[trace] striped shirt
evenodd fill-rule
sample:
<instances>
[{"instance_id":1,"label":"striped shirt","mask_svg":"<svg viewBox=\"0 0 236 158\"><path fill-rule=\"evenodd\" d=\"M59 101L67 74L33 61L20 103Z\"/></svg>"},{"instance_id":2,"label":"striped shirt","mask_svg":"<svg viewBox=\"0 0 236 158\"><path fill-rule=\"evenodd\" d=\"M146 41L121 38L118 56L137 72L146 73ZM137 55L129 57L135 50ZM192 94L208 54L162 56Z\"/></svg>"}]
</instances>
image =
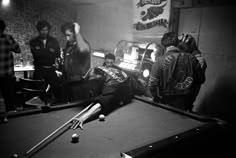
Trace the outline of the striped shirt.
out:
<instances>
[{"instance_id":1,"label":"striped shirt","mask_svg":"<svg viewBox=\"0 0 236 158\"><path fill-rule=\"evenodd\" d=\"M18 53L22 53L21 52L19 45L13 38L11 35L3 34L1 35L0 36L0 77L9 76L14 76L14 60L12 52Z\"/></svg>"}]
</instances>

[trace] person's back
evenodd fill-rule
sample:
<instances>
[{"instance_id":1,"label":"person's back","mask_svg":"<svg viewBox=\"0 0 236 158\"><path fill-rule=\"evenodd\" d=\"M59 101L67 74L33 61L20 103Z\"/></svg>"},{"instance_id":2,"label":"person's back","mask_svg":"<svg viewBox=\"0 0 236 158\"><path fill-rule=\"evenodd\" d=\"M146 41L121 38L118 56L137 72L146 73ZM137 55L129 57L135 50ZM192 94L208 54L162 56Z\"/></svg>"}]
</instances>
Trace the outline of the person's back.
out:
<instances>
[{"instance_id":1,"label":"person's back","mask_svg":"<svg viewBox=\"0 0 236 158\"><path fill-rule=\"evenodd\" d=\"M178 41L177 35L173 33L166 33L162 39L162 43L166 49L166 53L162 56L157 58L157 62L153 66L149 82L149 86L154 98L154 101L159 101L165 104L168 104L175 107L185 110L192 110L192 105L195 99L192 98L193 92L193 88L196 83L202 83L206 80L204 74L202 71L199 63L193 55L184 53L179 51L177 47ZM159 92L157 96L157 88Z\"/></svg>"},{"instance_id":2,"label":"person's back","mask_svg":"<svg viewBox=\"0 0 236 158\"><path fill-rule=\"evenodd\" d=\"M207 65L206 61L203 57L201 51L198 49L196 41L192 35L188 34L182 34L178 37L179 41L178 48L182 51L186 53L188 53L194 55L198 60L204 72L206 71Z\"/></svg>"},{"instance_id":3,"label":"person's back","mask_svg":"<svg viewBox=\"0 0 236 158\"><path fill-rule=\"evenodd\" d=\"M192 35L188 34L182 34L178 37L179 41L178 48L182 51L186 53L192 54L192 55L196 57L201 66L202 70L204 74L204 76L207 68L207 63L203 56L202 55L201 51L198 49L196 41ZM195 98L197 97L201 88L202 83L197 84L199 85L195 84L194 89L195 94Z\"/></svg>"}]
</instances>

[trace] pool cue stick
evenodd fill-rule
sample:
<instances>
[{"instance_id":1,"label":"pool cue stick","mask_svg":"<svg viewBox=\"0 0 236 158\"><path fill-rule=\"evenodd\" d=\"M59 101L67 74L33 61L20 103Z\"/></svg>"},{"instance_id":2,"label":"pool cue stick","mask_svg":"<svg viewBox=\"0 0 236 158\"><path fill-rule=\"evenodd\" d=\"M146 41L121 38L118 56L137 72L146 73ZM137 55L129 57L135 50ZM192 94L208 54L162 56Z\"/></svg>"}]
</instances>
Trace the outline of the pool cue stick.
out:
<instances>
[{"instance_id":1,"label":"pool cue stick","mask_svg":"<svg viewBox=\"0 0 236 158\"><path fill-rule=\"evenodd\" d=\"M61 132L55 136L48 141L46 141L42 144L41 145L40 147L36 148L33 150L28 154L24 154L24 158L31 158L33 156L45 147L56 139L67 131L69 131L67 130L71 128L66 127L68 128L63 129L63 131L59 131Z\"/></svg>"},{"instance_id":2,"label":"pool cue stick","mask_svg":"<svg viewBox=\"0 0 236 158\"><path fill-rule=\"evenodd\" d=\"M87 78L89 74L92 69L93 68L89 68L89 70L85 73L86 74L82 76L83 79L87 79Z\"/></svg>"},{"instance_id":3,"label":"pool cue stick","mask_svg":"<svg viewBox=\"0 0 236 158\"><path fill-rule=\"evenodd\" d=\"M49 135L42 140L37 144L25 153L25 156L29 155L30 153L46 141L51 137L57 133L59 131L69 124L76 118L81 115L90 108L93 104L92 102L90 105L89 105L84 109L69 120L61 126L54 131ZM67 127L67 129L65 130L71 129Z\"/></svg>"}]
</instances>

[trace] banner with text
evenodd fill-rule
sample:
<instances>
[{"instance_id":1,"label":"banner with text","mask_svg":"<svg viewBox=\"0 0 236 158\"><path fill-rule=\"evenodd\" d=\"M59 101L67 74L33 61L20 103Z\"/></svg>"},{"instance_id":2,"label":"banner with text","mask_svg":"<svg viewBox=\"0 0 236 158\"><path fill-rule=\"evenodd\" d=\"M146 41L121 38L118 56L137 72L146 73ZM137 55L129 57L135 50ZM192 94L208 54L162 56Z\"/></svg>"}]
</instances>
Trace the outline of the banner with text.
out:
<instances>
[{"instance_id":1,"label":"banner with text","mask_svg":"<svg viewBox=\"0 0 236 158\"><path fill-rule=\"evenodd\" d=\"M171 0L133 0L134 10L134 19L133 28L134 34L139 34L148 35L150 34L151 36L158 35L162 35L168 30L169 18L170 16Z\"/></svg>"}]
</instances>

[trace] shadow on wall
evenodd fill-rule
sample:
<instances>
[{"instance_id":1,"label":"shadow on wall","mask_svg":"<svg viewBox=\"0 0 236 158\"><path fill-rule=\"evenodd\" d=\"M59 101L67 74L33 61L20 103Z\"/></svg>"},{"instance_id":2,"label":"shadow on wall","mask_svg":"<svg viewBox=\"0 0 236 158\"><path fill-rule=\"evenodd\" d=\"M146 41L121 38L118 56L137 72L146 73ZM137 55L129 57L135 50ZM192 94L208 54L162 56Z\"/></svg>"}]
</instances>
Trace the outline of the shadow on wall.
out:
<instances>
[{"instance_id":1,"label":"shadow on wall","mask_svg":"<svg viewBox=\"0 0 236 158\"><path fill-rule=\"evenodd\" d=\"M235 126L236 126L236 82L236 76L228 75L223 75L216 80L215 87L204 97L202 102L197 111L202 114L211 116L219 118L231 123Z\"/></svg>"}]
</instances>

